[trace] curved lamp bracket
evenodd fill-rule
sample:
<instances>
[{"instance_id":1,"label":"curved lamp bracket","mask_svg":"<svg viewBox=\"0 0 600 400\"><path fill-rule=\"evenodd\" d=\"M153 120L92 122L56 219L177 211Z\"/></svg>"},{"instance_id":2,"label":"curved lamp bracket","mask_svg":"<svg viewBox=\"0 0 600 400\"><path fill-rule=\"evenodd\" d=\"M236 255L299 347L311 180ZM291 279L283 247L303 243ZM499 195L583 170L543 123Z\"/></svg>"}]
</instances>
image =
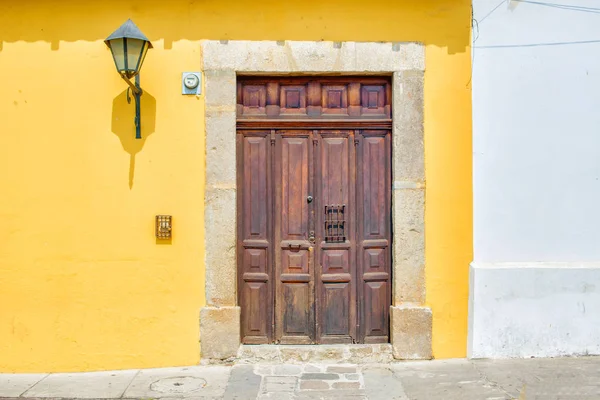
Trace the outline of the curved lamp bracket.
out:
<instances>
[{"instance_id":1,"label":"curved lamp bracket","mask_svg":"<svg viewBox=\"0 0 600 400\"><path fill-rule=\"evenodd\" d=\"M126 93L127 103L130 104L131 102L130 91L132 91L135 99L135 121L134 119L136 130L136 139L141 139L141 108L140 99L143 92L140 86L140 79L139 74L135 76L135 84L131 82L128 78L123 75L120 76L127 82L129 86Z\"/></svg>"}]
</instances>

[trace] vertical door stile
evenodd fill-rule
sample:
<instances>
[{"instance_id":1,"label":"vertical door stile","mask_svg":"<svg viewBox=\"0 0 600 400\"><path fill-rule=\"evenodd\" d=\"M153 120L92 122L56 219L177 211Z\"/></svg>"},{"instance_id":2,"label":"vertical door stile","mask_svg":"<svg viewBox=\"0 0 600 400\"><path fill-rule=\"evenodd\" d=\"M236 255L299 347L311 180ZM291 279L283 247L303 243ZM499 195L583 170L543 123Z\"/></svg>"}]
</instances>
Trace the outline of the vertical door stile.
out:
<instances>
[{"instance_id":1,"label":"vertical door stile","mask_svg":"<svg viewBox=\"0 0 600 400\"><path fill-rule=\"evenodd\" d=\"M244 230L242 217L244 210L243 190L240 189L244 187L244 174L240 172L244 170L244 155L243 157L244 145L243 134L236 132L236 166L237 170L236 179L236 184L239 189L236 200L237 205L236 218L237 237L236 244L237 282L237 298L238 304L242 307L241 324L242 336L245 340L246 332L244 322L244 315L247 311L245 299L243 295L244 280L243 282L244 265L243 260L244 248L243 244Z\"/></svg>"},{"instance_id":2,"label":"vertical door stile","mask_svg":"<svg viewBox=\"0 0 600 400\"><path fill-rule=\"evenodd\" d=\"M277 281L276 276L276 250L275 229L276 225L274 220L276 215L275 194L275 187L276 177L275 173L276 143L276 132L273 128L270 132L269 159L269 164L268 173L269 177L268 182L269 186L268 193L269 223L269 239L271 244L268 264L270 280L270 294L269 292L270 305L267 305L270 311L269 319L268 323L270 324L269 343L274 343L276 335L275 328L275 311L277 306L276 295L276 286Z\"/></svg>"},{"instance_id":3,"label":"vertical door stile","mask_svg":"<svg viewBox=\"0 0 600 400\"><path fill-rule=\"evenodd\" d=\"M350 131L350 136L348 145L349 147L349 195L348 193L350 211L348 217L348 227L351 246L349 259L352 285L351 298L352 309L351 320L355 322L351 326L351 335L353 343L359 343L358 334L360 328L359 309L359 301L360 297L358 293L359 283L357 270L358 266L357 257L357 211L356 183L357 181L356 173L357 161L358 130Z\"/></svg>"},{"instance_id":4,"label":"vertical door stile","mask_svg":"<svg viewBox=\"0 0 600 400\"><path fill-rule=\"evenodd\" d=\"M269 343L272 337L270 319L272 312L271 293L273 285L273 277L271 273L271 253L273 246L271 239L270 196L270 154L269 131L239 131L236 135L236 165L239 169L236 180L238 187L236 223L237 229L237 251L236 256L238 265L237 284L238 303L242 305L241 328L244 343L253 344Z\"/></svg>"},{"instance_id":5,"label":"vertical door stile","mask_svg":"<svg viewBox=\"0 0 600 400\"><path fill-rule=\"evenodd\" d=\"M391 157L390 138L390 132L386 130L362 130L359 145L359 194L361 207L358 217L360 221L360 247L358 260L361 265L360 272L361 297L362 303L361 332L364 343L384 343L389 341L389 309L391 302L391 207L391 167L389 163Z\"/></svg>"},{"instance_id":6,"label":"vertical door stile","mask_svg":"<svg viewBox=\"0 0 600 400\"><path fill-rule=\"evenodd\" d=\"M317 342L321 337L322 324L320 322L321 299L318 294L320 290L320 277L322 273L321 256L321 246L320 244L322 239L319 228L321 212L322 202L321 177L314 172L321 171L320 160L320 156L322 149L319 145L321 136L318 130L312 130L313 155L311 162L311 175L313 199L311 206L311 216L312 232L314 233L313 254L314 265L313 274L315 301L314 307L315 311L315 337Z\"/></svg>"},{"instance_id":7,"label":"vertical door stile","mask_svg":"<svg viewBox=\"0 0 600 400\"><path fill-rule=\"evenodd\" d=\"M355 237L353 233L355 202L353 198L354 152L354 136L352 130L319 130L319 144L318 155L315 159L318 201L317 230L319 239L317 246L318 273L316 278L318 307L317 308L319 327L318 339L320 343L353 343L356 337L356 287L354 255Z\"/></svg>"},{"instance_id":8,"label":"vertical door stile","mask_svg":"<svg viewBox=\"0 0 600 400\"><path fill-rule=\"evenodd\" d=\"M356 176L356 192L355 197L357 206L356 209L356 217L357 221L356 226L356 265L355 272L357 276L356 282L357 286L357 339L360 343L364 343L365 334L364 325L364 316L366 311L362 299L364 299L363 272L363 238L364 225L363 221L364 209L364 201L363 170L361 167L363 164L363 156L362 152L363 142L362 132L359 130L355 130L355 146L356 156L355 160Z\"/></svg>"},{"instance_id":9,"label":"vertical door stile","mask_svg":"<svg viewBox=\"0 0 600 400\"><path fill-rule=\"evenodd\" d=\"M387 225L386 234L388 245L386 253L387 259L386 265L387 267L386 271L388 275L387 286L388 294L387 296L388 324L386 332L387 337L387 341L389 341L390 335L390 308L392 304L392 283L394 278L392 265L393 261L392 253L393 239L392 208L392 181L392 131L386 131L386 160L385 164L386 174L386 189L385 193L386 211L386 221ZM390 86L387 90L391 91Z\"/></svg>"},{"instance_id":10,"label":"vertical door stile","mask_svg":"<svg viewBox=\"0 0 600 400\"><path fill-rule=\"evenodd\" d=\"M312 196L313 200L309 203L307 198L303 200L308 203L309 216L308 224L309 230L309 270L311 275L312 287L311 298L312 302L311 307L311 320L314 321L311 332L312 343L314 344L318 341L319 322L317 317L318 301L316 294L317 274L316 270L320 268L320 264L317 257L317 251L313 238L311 241L310 236L314 238L315 226L315 201L314 201L316 185L315 180L315 160L318 153L318 131L314 130L309 133L309 156L308 160L309 180L309 188L308 193Z\"/></svg>"},{"instance_id":11,"label":"vertical door stile","mask_svg":"<svg viewBox=\"0 0 600 400\"><path fill-rule=\"evenodd\" d=\"M308 130L282 130L276 135L277 159L276 173L279 186L276 190L277 205L276 210L276 225L277 267L277 307L276 318L277 338L281 344L312 344L315 338L314 281L314 265L312 244L309 239L311 204L308 200L312 184L310 175L312 169L313 145L311 141L312 133Z\"/></svg>"},{"instance_id":12,"label":"vertical door stile","mask_svg":"<svg viewBox=\"0 0 600 400\"><path fill-rule=\"evenodd\" d=\"M274 185L274 227L273 231L274 243L273 247L274 253L273 267L275 272L274 277L274 311L273 316L275 327L275 343L279 344L283 333L283 326L280 322L283 311L283 304L278 300L282 297L281 278L281 273L282 269L281 262L282 255L281 244L281 211L282 204L281 197L282 188L281 157L281 135L276 135L270 139L275 140L273 156L274 160L272 173Z\"/></svg>"}]
</instances>

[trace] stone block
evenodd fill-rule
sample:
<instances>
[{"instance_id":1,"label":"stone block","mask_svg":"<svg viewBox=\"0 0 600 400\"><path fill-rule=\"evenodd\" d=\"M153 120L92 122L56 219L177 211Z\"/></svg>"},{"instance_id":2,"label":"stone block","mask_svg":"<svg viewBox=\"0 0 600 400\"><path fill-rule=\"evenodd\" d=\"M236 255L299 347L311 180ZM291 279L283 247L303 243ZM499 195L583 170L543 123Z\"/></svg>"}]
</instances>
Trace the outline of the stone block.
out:
<instances>
[{"instance_id":1,"label":"stone block","mask_svg":"<svg viewBox=\"0 0 600 400\"><path fill-rule=\"evenodd\" d=\"M356 71L356 67L355 42L347 42L337 43L326 41L310 42L294 41L287 41L283 50L287 50L291 57L289 62L295 71L317 72L338 71L343 72Z\"/></svg>"},{"instance_id":2,"label":"stone block","mask_svg":"<svg viewBox=\"0 0 600 400\"><path fill-rule=\"evenodd\" d=\"M263 392L291 392L295 390L297 385L298 377L283 376L285 377L273 376L268 376L263 378Z\"/></svg>"},{"instance_id":3,"label":"stone block","mask_svg":"<svg viewBox=\"0 0 600 400\"><path fill-rule=\"evenodd\" d=\"M205 70L225 70L249 72L387 72L412 69L424 70L425 58L424 46L418 43L364 42L295 41L204 41L203 46L203 61Z\"/></svg>"},{"instance_id":4,"label":"stone block","mask_svg":"<svg viewBox=\"0 0 600 400\"><path fill-rule=\"evenodd\" d=\"M274 366L270 365L254 365L254 373L258 375L273 375L273 370Z\"/></svg>"},{"instance_id":5,"label":"stone block","mask_svg":"<svg viewBox=\"0 0 600 400\"><path fill-rule=\"evenodd\" d=\"M372 357L374 352L372 346L366 346L358 345L356 346L350 346L349 350L350 354L350 360L357 359L366 359Z\"/></svg>"},{"instance_id":6,"label":"stone block","mask_svg":"<svg viewBox=\"0 0 600 400\"><path fill-rule=\"evenodd\" d=\"M235 189L207 189L205 195L205 251L206 273L206 298L208 306L234 306L236 302L236 201Z\"/></svg>"},{"instance_id":7,"label":"stone block","mask_svg":"<svg viewBox=\"0 0 600 400\"><path fill-rule=\"evenodd\" d=\"M281 44L279 44L275 41L229 41L225 42L217 41L205 41L202 46L203 50L204 69L226 69L236 71L277 71L284 72L292 70L289 60L289 55Z\"/></svg>"},{"instance_id":8,"label":"stone block","mask_svg":"<svg viewBox=\"0 0 600 400\"><path fill-rule=\"evenodd\" d=\"M257 398L257 400L295 400L296 398L293 392L274 392L270 393L264 393L260 394ZM240 398L238 397L237 396L236 400ZM248 396L247 398L253 398ZM246 395L246 393L243 394Z\"/></svg>"},{"instance_id":9,"label":"stone block","mask_svg":"<svg viewBox=\"0 0 600 400\"><path fill-rule=\"evenodd\" d=\"M357 381L360 379L360 375L357 373L352 373L350 374L345 374L344 376L346 380L351 381Z\"/></svg>"},{"instance_id":10,"label":"stone block","mask_svg":"<svg viewBox=\"0 0 600 400\"><path fill-rule=\"evenodd\" d=\"M201 309L200 318L201 357L204 359L217 359L222 360L236 357L240 344L240 307L205 307Z\"/></svg>"},{"instance_id":11,"label":"stone block","mask_svg":"<svg viewBox=\"0 0 600 400\"><path fill-rule=\"evenodd\" d=\"M335 363L345 359L345 346L338 346L332 345L334 346L317 346L315 351L314 360L327 363L327 362L331 362Z\"/></svg>"},{"instance_id":12,"label":"stone block","mask_svg":"<svg viewBox=\"0 0 600 400\"><path fill-rule=\"evenodd\" d=\"M290 362L294 363L297 362L306 362L314 359L315 350L313 346L293 346L291 347L280 347L280 353L281 361L285 363L286 362Z\"/></svg>"},{"instance_id":13,"label":"stone block","mask_svg":"<svg viewBox=\"0 0 600 400\"><path fill-rule=\"evenodd\" d=\"M329 383L325 381L314 380L302 381L301 379L300 384L300 390L325 390L329 389Z\"/></svg>"},{"instance_id":14,"label":"stone block","mask_svg":"<svg viewBox=\"0 0 600 400\"><path fill-rule=\"evenodd\" d=\"M333 384L333 388L336 389L360 389L360 383L358 382L336 382L334 383Z\"/></svg>"},{"instance_id":15,"label":"stone block","mask_svg":"<svg viewBox=\"0 0 600 400\"><path fill-rule=\"evenodd\" d=\"M356 373L356 366L331 366L327 367L327 372L332 373Z\"/></svg>"},{"instance_id":16,"label":"stone block","mask_svg":"<svg viewBox=\"0 0 600 400\"><path fill-rule=\"evenodd\" d=\"M283 364L285 365L275 365L273 375L282 376L286 376L299 375L301 372L301 367L298 365L287 365Z\"/></svg>"},{"instance_id":17,"label":"stone block","mask_svg":"<svg viewBox=\"0 0 600 400\"><path fill-rule=\"evenodd\" d=\"M236 116L234 112L213 112L207 111L206 116L206 183L207 187L216 186L222 186L235 187L236 183Z\"/></svg>"},{"instance_id":18,"label":"stone block","mask_svg":"<svg viewBox=\"0 0 600 400\"><path fill-rule=\"evenodd\" d=\"M314 400L318 399L323 400L337 400L341 399L348 400L367 400L364 390L358 390L354 389L350 390L346 390L338 389L334 390L328 389L330 390L323 390L301 391L295 394L294 400ZM376 399L388 399L388 397L380 397Z\"/></svg>"},{"instance_id":19,"label":"stone block","mask_svg":"<svg viewBox=\"0 0 600 400\"><path fill-rule=\"evenodd\" d=\"M432 313L429 307L411 306L407 305L405 306L391 307L391 339L394 358L399 359L413 360L422 359L432 359Z\"/></svg>"},{"instance_id":20,"label":"stone block","mask_svg":"<svg viewBox=\"0 0 600 400\"><path fill-rule=\"evenodd\" d=\"M393 115L393 180L398 181L404 181L425 182L424 157L424 100L423 96L424 80L424 72L412 70L393 73L393 101L392 105Z\"/></svg>"},{"instance_id":21,"label":"stone block","mask_svg":"<svg viewBox=\"0 0 600 400\"><path fill-rule=\"evenodd\" d=\"M279 346L273 345L241 345L238 354L239 362L254 364L261 363L280 363L280 355Z\"/></svg>"},{"instance_id":22,"label":"stone block","mask_svg":"<svg viewBox=\"0 0 600 400\"><path fill-rule=\"evenodd\" d=\"M243 394L245 398L254 399L258 398L262 377L254 373L252 365L235 365L231 370L230 378L227 383L225 392L223 397L211 397L226 400L239 400L241 394ZM210 388L211 381L207 381ZM192 396L201 394L200 393L192 394ZM192 400L192 397L187 397L188 400Z\"/></svg>"},{"instance_id":23,"label":"stone block","mask_svg":"<svg viewBox=\"0 0 600 400\"><path fill-rule=\"evenodd\" d=\"M207 111L215 110L234 110L237 102L236 77L236 73L234 69L219 68L214 70L208 69L204 69L205 83L205 103Z\"/></svg>"},{"instance_id":24,"label":"stone block","mask_svg":"<svg viewBox=\"0 0 600 400\"><path fill-rule=\"evenodd\" d=\"M356 71L377 72L385 72L398 71L412 69L424 69L425 54L423 45L418 43L364 42L355 42Z\"/></svg>"},{"instance_id":25,"label":"stone block","mask_svg":"<svg viewBox=\"0 0 600 400\"><path fill-rule=\"evenodd\" d=\"M423 303L425 299L425 224L424 220L425 206L425 189L401 189L393 191L393 197L392 201L394 233L393 254L394 300L394 304L399 304L405 302Z\"/></svg>"},{"instance_id":26,"label":"stone block","mask_svg":"<svg viewBox=\"0 0 600 400\"><path fill-rule=\"evenodd\" d=\"M328 373L305 373L301 375L301 379L304 380L339 380L339 376L338 374Z\"/></svg>"},{"instance_id":27,"label":"stone block","mask_svg":"<svg viewBox=\"0 0 600 400\"><path fill-rule=\"evenodd\" d=\"M425 71L425 47L422 43L412 42L397 42L393 44L393 49L399 53L398 57L401 67L396 70L418 70Z\"/></svg>"},{"instance_id":28,"label":"stone block","mask_svg":"<svg viewBox=\"0 0 600 400\"><path fill-rule=\"evenodd\" d=\"M304 372L322 372L322 367L317 365L305 364L304 367Z\"/></svg>"}]
</instances>

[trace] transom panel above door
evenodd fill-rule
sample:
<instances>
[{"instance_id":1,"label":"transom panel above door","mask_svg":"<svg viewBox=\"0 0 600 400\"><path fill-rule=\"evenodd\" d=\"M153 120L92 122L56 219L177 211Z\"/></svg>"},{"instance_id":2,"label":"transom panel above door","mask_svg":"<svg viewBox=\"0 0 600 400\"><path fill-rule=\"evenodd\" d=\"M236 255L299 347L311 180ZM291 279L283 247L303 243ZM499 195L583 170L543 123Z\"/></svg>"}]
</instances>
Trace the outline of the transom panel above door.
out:
<instances>
[{"instance_id":1,"label":"transom panel above door","mask_svg":"<svg viewBox=\"0 0 600 400\"><path fill-rule=\"evenodd\" d=\"M317 79L313 77L285 78L244 77L237 81L237 104L238 126L253 126L243 122L263 119L289 121L310 121L370 120L372 128L391 123L391 86L389 78L363 77L333 77ZM283 122L280 127L286 126Z\"/></svg>"},{"instance_id":2,"label":"transom panel above door","mask_svg":"<svg viewBox=\"0 0 600 400\"><path fill-rule=\"evenodd\" d=\"M389 308L391 301L391 157L389 106L389 82L384 78L367 78L366 83L356 78L331 78L321 81L308 78L272 80L253 79L238 82L238 133L237 138L238 202L238 296L242 311L242 337L244 343L312 344L317 343L376 343L389 341ZM351 98L351 93L359 93L358 99Z\"/></svg>"}]
</instances>

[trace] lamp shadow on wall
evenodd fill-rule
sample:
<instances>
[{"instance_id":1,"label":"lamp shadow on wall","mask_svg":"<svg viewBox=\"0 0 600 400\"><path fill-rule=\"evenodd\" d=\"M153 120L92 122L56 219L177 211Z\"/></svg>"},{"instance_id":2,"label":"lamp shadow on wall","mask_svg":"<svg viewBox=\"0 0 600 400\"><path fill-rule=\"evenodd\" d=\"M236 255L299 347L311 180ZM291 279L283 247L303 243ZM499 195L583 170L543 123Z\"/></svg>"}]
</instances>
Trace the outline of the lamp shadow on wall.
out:
<instances>
[{"instance_id":1,"label":"lamp shadow on wall","mask_svg":"<svg viewBox=\"0 0 600 400\"><path fill-rule=\"evenodd\" d=\"M135 139L135 100L132 94L130 95L131 99L131 104L127 103L127 89L113 99L111 131L117 135L125 151L130 154L129 171L129 188L133 189L135 170L135 157L143 148L148 137L155 132L156 114L156 99L149 93L144 91L141 97L141 139Z\"/></svg>"}]
</instances>

